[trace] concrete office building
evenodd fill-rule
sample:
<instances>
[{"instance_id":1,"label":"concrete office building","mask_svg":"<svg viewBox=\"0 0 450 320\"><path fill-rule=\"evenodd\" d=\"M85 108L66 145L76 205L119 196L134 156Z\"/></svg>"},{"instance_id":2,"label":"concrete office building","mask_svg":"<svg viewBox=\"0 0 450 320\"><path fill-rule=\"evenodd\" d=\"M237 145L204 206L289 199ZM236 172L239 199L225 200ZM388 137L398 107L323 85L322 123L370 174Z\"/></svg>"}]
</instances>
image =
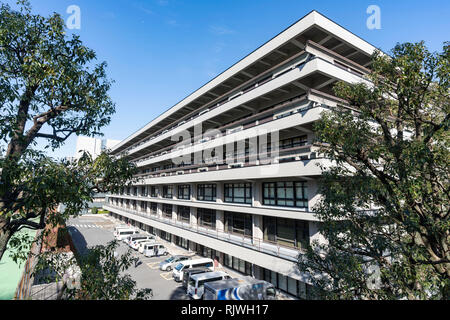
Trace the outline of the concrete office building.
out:
<instances>
[{"instance_id":1,"label":"concrete office building","mask_svg":"<svg viewBox=\"0 0 450 320\"><path fill-rule=\"evenodd\" d=\"M79 160L85 150L87 152L95 159L100 155L103 150L111 149L120 142L120 140L104 139L82 136L77 136L76 151L74 157L66 158L69 160ZM101 208L106 200L106 193L96 193L93 198L93 202L89 203L88 208L84 213L89 213L92 207ZM63 207L60 208L63 210Z\"/></svg>"},{"instance_id":2,"label":"concrete office building","mask_svg":"<svg viewBox=\"0 0 450 320\"><path fill-rule=\"evenodd\" d=\"M318 222L312 209L319 198L317 181L321 174L319 164L326 165L330 162L317 153L313 123L319 119L322 112L338 104L340 100L333 96L332 86L339 79L351 83L362 82L370 67L370 57L376 48L316 11L312 11L298 21L117 145L111 151L116 155L128 154L140 169L139 182L123 189L122 193L109 195L105 208L113 214L178 245L209 257L219 257L221 263L240 272L274 283L281 291L298 298L308 298L308 276L299 272L296 266L296 258L302 251L305 244L314 240L325 241L317 231ZM181 145L178 140L187 137L193 137L190 144Z\"/></svg>"},{"instance_id":3,"label":"concrete office building","mask_svg":"<svg viewBox=\"0 0 450 320\"><path fill-rule=\"evenodd\" d=\"M77 139L76 148L76 152L74 158L78 160L81 156L83 151L89 152L94 159L103 151L107 149L111 149L121 141L119 140L106 139L92 138L94 137L78 136Z\"/></svg>"}]
</instances>

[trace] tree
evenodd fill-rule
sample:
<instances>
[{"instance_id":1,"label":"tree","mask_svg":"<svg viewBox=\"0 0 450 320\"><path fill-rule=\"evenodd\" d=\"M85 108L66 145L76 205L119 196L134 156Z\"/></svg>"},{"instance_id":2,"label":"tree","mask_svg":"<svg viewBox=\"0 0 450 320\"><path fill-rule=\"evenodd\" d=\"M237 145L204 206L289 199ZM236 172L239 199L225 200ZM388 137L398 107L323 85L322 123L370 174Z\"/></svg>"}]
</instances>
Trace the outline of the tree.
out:
<instances>
[{"instance_id":1,"label":"tree","mask_svg":"<svg viewBox=\"0 0 450 320\"><path fill-rule=\"evenodd\" d=\"M299 258L298 267L303 271L309 273L320 297L330 299L450 299L449 172L450 168L449 139L449 81L450 51L449 44L445 42L442 53L430 53L423 43L413 43L397 44L389 57L376 51L372 60L372 71L367 77L374 85L339 83L334 88L336 95L348 102L325 113L316 125L317 139L320 143L321 152L335 164L325 169L321 185L322 198L314 210L321 222L319 230L327 241L324 245L314 242L307 248L307 253Z\"/></svg>"},{"instance_id":2,"label":"tree","mask_svg":"<svg viewBox=\"0 0 450 320\"><path fill-rule=\"evenodd\" d=\"M38 138L46 149L54 150L60 146L73 134L90 136L101 135L100 129L109 123L111 115L115 112L115 106L108 94L111 84L106 75L106 63L95 64L96 55L94 51L84 46L77 35L66 36L63 19L56 13L47 18L33 14L27 1L19 1L20 9L16 11L3 3L0 8L0 140L7 145L0 155L0 260L8 242L15 233L23 228L42 229L49 223L56 224L84 210L95 192L116 191L132 178L137 169L124 158L114 159L104 152L94 160L86 153L77 161L55 160L35 149ZM49 216L49 212L55 212L61 203L66 207L65 211Z\"/></svg>"},{"instance_id":3,"label":"tree","mask_svg":"<svg viewBox=\"0 0 450 320\"><path fill-rule=\"evenodd\" d=\"M65 284L59 297L70 300L127 300L131 299L142 300L151 298L153 294L152 289L136 289L136 283L129 274L123 274L130 266L136 263L137 258L132 256L131 248L124 254L120 256L115 252L118 246L118 241L111 241L106 246L98 245L90 248L86 255L76 255L62 260L60 255L55 255L52 251L41 255L35 271L37 274L51 266L58 278L63 280ZM80 275L74 276L77 272L68 272L68 270L80 270ZM73 286L70 282L74 282Z\"/></svg>"}]
</instances>

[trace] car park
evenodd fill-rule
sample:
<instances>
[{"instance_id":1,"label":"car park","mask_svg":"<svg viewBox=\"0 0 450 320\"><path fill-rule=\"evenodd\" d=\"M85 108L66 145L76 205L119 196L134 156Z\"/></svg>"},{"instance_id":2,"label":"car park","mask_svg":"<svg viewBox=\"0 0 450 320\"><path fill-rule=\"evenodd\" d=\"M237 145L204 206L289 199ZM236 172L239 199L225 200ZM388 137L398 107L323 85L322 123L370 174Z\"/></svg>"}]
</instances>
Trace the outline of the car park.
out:
<instances>
[{"instance_id":1,"label":"car park","mask_svg":"<svg viewBox=\"0 0 450 320\"><path fill-rule=\"evenodd\" d=\"M187 293L192 299L202 299L204 291L204 284L209 282L220 281L218 280L232 279L227 273L220 271L217 272L211 272L196 274L191 276L188 282Z\"/></svg>"},{"instance_id":2,"label":"car park","mask_svg":"<svg viewBox=\"0 0 450 320\"><path fill-rule=\"evenodd\" d=\"M181 255L174 255L162 261L159 265L160 270L165 271L171 271L175 265L182 261L187 260L191 257L187 256Z\"/></svg>"}]
</instances>

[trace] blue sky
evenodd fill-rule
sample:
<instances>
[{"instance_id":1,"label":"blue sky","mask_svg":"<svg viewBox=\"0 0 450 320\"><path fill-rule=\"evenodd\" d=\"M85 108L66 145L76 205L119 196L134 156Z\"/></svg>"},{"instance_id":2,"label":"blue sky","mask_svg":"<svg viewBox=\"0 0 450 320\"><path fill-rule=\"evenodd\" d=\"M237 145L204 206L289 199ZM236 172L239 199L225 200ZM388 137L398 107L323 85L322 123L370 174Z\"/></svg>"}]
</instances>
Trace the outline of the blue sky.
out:
<instances>
[{"instance_id":1,"label":"blue sky","mask_svg":"<svg viewBox=\"0 0 450 320\"><path fill-rule=\"evenodd\" d=\"M398 42L413 42L423 40L432 51L440 51L443 42L449 40L450 20L450 0L409 1L361 0L346 1L326 0L307 1L303 0L134 0L32 0L33 12L47 16L53 12L58 12L66 19L71 15L65 12L69 5L78 5L81 10L81 28L73 31L80 35L85 44L96 51L99 60L108 62L108 76L115 81L110 94L116 105L116 113L112 118L111 124L103 130L106 139L124 139L246 55L314 9L386 52ZM365 24L369 15L365 12L369 5L378 5L381 10L381 29L369 30ZM74 155L76 136L67 141L66 145L50 154L57 157ZM1 1L12 4L16 1Z\"/></svg>"}]
</instances>

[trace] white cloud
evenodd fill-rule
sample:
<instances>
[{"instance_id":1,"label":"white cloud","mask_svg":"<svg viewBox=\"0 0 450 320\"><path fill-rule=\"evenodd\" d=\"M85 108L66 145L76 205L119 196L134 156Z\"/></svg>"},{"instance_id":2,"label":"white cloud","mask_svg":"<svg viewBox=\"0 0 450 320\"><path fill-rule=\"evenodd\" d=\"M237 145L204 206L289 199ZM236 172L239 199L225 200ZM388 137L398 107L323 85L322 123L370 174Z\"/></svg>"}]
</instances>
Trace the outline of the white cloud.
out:
<instances>
[{"instance_id":1,"label":"white cloud","mask_svg":"<svg viewBox=\"0 0 450 320\"><path fill-rule=\"evenodd\" d=\"M231 34L235 33L235 31L225 26L212 25L209 27L209 31L212 33L216 35L222 35Z\"/></svg>"}]
</instances>

